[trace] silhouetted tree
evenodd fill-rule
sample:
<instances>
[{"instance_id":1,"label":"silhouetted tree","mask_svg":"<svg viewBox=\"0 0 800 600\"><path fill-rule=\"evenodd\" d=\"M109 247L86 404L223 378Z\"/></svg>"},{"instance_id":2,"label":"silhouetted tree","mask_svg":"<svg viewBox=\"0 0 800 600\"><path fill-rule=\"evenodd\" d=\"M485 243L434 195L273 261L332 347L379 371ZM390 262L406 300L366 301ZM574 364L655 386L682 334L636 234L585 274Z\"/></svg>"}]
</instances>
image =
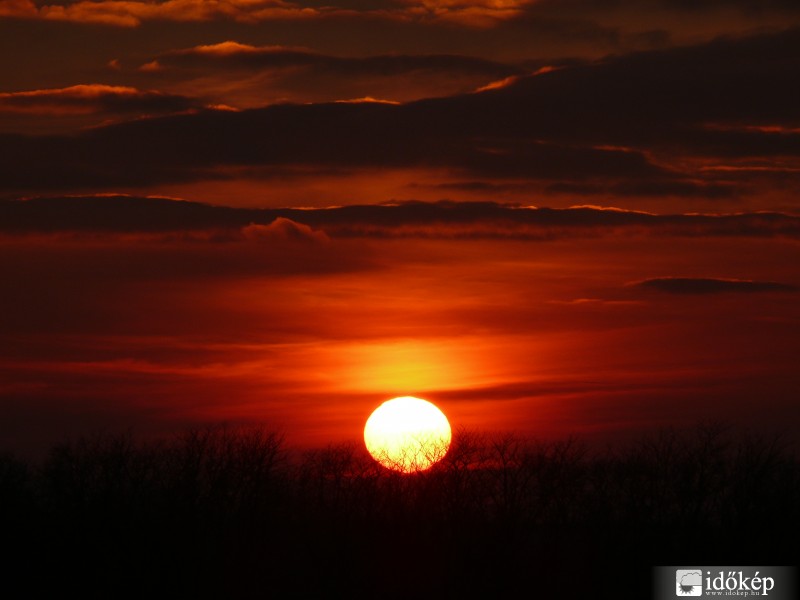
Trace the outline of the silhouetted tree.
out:
<instances>
[{"instance_id":1,"label":"silhouetted tree","mask_svg":"<svg viewBox=\"0 0 800 600\"><path fill-rule=\"evenodd\" d=\"M457 428L448 451L428 469L407 475L379 465L361 444L338 444L299 454L288 451L279 433L261 428L214 427L187 431L172 438L145 443L129 435L93 435L55 445L39 469L0 453L0 517L6 546L21 549L10 564L31 578L32 591L42 591L52 579L83 594L141 595L152 589L168 589L177 595L242 597L261 592L281 597L504 597L521 586L534 586L543 597L578 598L595 593L598 586L615 585L619 564L646 581L653 564L736 560L755 563L790 563L798 558L795 535L800 515L800 465L788 446L777 438L739 434L719 424L703 423L691 430L664 429L627 446L591 451L576 438L546 443L516 434L491 434Z\"/></svg>"}]
</instances>

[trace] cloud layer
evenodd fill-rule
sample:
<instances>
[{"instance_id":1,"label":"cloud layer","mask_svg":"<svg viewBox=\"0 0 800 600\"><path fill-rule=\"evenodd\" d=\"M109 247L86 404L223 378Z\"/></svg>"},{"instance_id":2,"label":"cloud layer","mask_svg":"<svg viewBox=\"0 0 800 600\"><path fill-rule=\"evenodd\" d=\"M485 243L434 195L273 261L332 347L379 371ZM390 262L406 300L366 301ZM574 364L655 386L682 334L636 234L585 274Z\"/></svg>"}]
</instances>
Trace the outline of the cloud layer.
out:
<instances>
[{"instance_id":1,"label":"cloud layer","mask_svg":"<svg viewBox=\"0 0 800 600\"><path fill-rule=\"evenodd\" d=\"M793 292L798 290L795 286L778 282L729 279L675 277L652 278L636 283L637 287L675 294L709 294L731 292L755 293L760 292Z\"/></svg>"},{"instance_id":2,"label":"cloud layer","mask_svg":"<svg viewBox=\"0 0 800 600\"><path fill-rule=\"evenodd\" d=\"M587 206L562 209L528 207L494 203L414 202L385 205L356 205L318 209L244 209L159 198L141 198L126 196L89 196L85 197L58 197L0 201L0 232L10 234L55 233L59 232L122 233L215 232L224 238L244 231L246 237L318 237L308 227L336 237L438 237L548 239L610 235L702 237L800 238L800 216L775 213L712 215L688 214L660 215L634 211Z\"/></svg>"},{"instance_id":3,"label":"cloud layer","mask_svg":"<svg viewBox=\"0 0 800 600\"><path fill-rule=\"evenodd\" d=\"M108 122L184 112L203 107L200 102L186 96L151 90L142 90L127 86L114 86L102 84L83 84L62 88L31 90L0 93L0 131L35 132L42 128L48 132L77 129Z\"/></svg>"},{"instance_id":4,"label":"cloud layer","mask_svg":"<svg viewBox=\"0 0 800 600\"><path fill-rule=\"evenodd\" d=\"M531 182L562 195L672 196L690 198L729 199L759 191L766 185L785 194L796 188L787 175L800 166L800 101L795 76L800 63L800 30L719 41L704 45L629 55L516 77L485 91L393 105L371 102L271 106L237 112L210 110L101 127L76 136L6 137L0 174L6 191L89 189L225 179L234 168L256 177L269 177L288 169L332 169L337 170L422 169L443 171L456 181ZM409 65L459 64L466 68L501 69L491 63L439 57L406 57L341 60L307 53L208 46L226 59L282 60L337 64L342 70L410 69ZM177 99L157 96L138 99L152 102Z\"/></svg>"},{"instance_id":5,"label":"cloud layer","mask_svg":"<svg viewBox=\"0 0 800 600\"><path fill-rule=\"evenodd\" d=\"M65 88L4 93L0 93L0 111L45 114L55 112L71 113L100 112L156 114L163 112L178 112L192 108L192 102L186 98L153 91L141 91L134 88L94 84L92 85L78 85Z\"/></svg>"},{"instance_id":6,"label":"cloud layer","mask_svg":"<svg viewBox=\"0 0 800 600\"><path fill-rule=\"evenodd\" d=\"M470 92L493 82L515 75L527 74L535 70L523 64L507 64L475 57L451 54L392 54L372 56L339 56L315 52L307 48L279 46L256 46L229 41L164 52L130 68L138 69L129 75L155 86L168 88L189 95L198 95L241 108L251 108L279 102L326 102L370 97L398 102Z\"/></svg>"},{"instance_id":7,"label":"cloud layer","mask_svg":"<svg viewBox=\"0 0 800 600\"><path fill-rule=\"evenodd\" d=\"M363 19L431 23L472 28L490 28L507 22L556 21L576 14L597 17L601 5L591 0L563 2L548 0L449 0L443 1L421 0L383 1L370 3L342 0L333 4L322 4L312 1L290 2L283 0L168 0L154 4L137 0L80 0L72 2L39 5L30 0L1 0L0 16L8 17L96 24L121 27L136 27L147 21L199 22L215 20L228 20L249 24L286 20L335 19ZM749 15L763 18L765 13L775 13L791 20L796 10L796 5L789 1L760 2L748 0L725 3L710 1L690 4L673 0L654 0L645 4L657 18L690 12L699 17L744 16ZM628 0L616 3L618 22L624 23L622 16L637 17L647 23L636 10L642 4ZM573 17L573 26L581 21Z\"/></svg>"}]
</instances>

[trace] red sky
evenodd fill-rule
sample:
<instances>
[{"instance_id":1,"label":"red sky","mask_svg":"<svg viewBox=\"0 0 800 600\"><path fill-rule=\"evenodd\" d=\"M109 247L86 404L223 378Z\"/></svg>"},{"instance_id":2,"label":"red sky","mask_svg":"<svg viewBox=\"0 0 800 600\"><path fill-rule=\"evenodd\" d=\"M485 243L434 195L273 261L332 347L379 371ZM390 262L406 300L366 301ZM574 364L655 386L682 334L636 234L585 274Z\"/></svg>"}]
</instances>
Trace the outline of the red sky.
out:
<instances>
[{"instance_id":1,"label":"red sky","mask_svg":"<svg viewBox=\"0 0 800 600\"><path fill-rule=\"evenodd\" d=\"M717 419L762 431L792 430L799 420L800 365L800 204L800 14L794 2L627 0L609 4L590 0L298 3L277 1L59 2L0 0L0 278L0 446L33 453L61 437L101 429L158 433L209 422L263 422L283 429L291 443L306 447L357 438L371 409L394 395L419 395L440 404L456 427L520 431L543 437L627 438L649 428Z\"/></svg>"}]
</instances>

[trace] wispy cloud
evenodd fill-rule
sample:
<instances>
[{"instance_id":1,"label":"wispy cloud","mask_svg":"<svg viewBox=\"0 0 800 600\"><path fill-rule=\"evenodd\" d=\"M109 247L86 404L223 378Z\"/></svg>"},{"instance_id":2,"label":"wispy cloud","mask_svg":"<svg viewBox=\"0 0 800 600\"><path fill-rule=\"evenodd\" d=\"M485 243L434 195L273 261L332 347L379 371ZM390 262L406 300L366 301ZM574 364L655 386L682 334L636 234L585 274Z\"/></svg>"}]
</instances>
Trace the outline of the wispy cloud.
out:
<instances>
[{"instance_id":1,"label":"wispy cloud","mask_svg":"<svg viewBox=\"0 0 800 600\"><path fill-rule=\"evenodd\" d=\"M769 292L796 292L798 288L789 284L771 281L711 278L683 277L662 277L644 280L633 284L639 287L646 289L675 294L708 294L738 292L748 293Z\"/></svg>"},{"instance_id":2,"label":"wispy cloud","mask_svg":"<svg viewBox=\"0 0 800 600\"><path fill-rule=\"evenodd\" d=\"M409 202L384 205L360 205L315 209L244 209L157 198L144 198L125 196L79 196L0 201L0 232L9 234L75 232L100 233L142 233L213 232L220 240L241 239L310 239L321 241L325 235L338 237L504 238L541 240L612 235L684 237L800 238L800 217L781 213L697 214L658 214L614 208L583 206L561 209L531 207L484 202ZM662 285L681 285L681 280L667 279ZM659 287L662 280L641 284Z\"/></svg>"},{"instance_id":3,"label":"wispy cloud","mask_svg":"<svg viewBox=\"0 0 800 600\"><path fill-rule=\"evenodd\" d=\"M196 102L187 97L155 91L143 91L132 87L97 84L85 84L53 89L46 89L0 93L0 112L51 114L55 113L62 114L108 113L125 114L138 113L151 114L180 112L199 106Z\"/></svg>"}]
</instances>

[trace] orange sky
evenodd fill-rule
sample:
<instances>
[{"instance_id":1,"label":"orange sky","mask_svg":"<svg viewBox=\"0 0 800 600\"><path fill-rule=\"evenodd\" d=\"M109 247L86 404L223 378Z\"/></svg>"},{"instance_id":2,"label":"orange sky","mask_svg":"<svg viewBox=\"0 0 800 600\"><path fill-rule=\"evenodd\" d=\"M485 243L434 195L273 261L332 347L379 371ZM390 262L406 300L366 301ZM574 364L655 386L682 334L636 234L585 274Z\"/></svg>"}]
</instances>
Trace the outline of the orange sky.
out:
<instances>
[{"instance_id":1,"label":"orange sky","mask_svg":"<svg viewBox=\"0 0 800 600\"><path fill-rule=\"evenodd\" d=\"M574 240L422 239L326 239L309 232L295 239L269 235L225 241L86 234L57 239L26 235L3 242L2 277L17 283L3 299L4 329L9 342L1 351L3 438L21 447L90 427L130 428L146 432L206 422L265 422L283 428L292 444L306 446L357 438L369 411L388 397L412 393L440 403L455 427L521 431L547 438L579 433L602 439L665 424L687 425L701 419L729 419L761 427L779 427L796 419L798 339L800 316L795 291L800 247L795 239L724 238L697 239L635 233ZM680 276L690 285L649 289L640 282ZM711 291L694 291L690 283L710 282ZM758 287L760 282L784 282L785 288ZM726 290L732 279L746 289Z\"/></svg>"},{"instance_id":2,"label":"orange sky","mask_svg":"<svg viewBox=\"0 0 800 600\"><path fill-rule=\"evenodd\" d=\"M55 439L99 429L162 433L196 423L261 422L282 428L291 442L304 448L358 437L370 410L392 395L417 395L440 403L456 427L521 431L547 438L578 433L598 440L623 439L649 428L716 418L770 432L798 423L800 178L800 12L793 2L521 0L231 1L0 0L0 316L0 445L35 454Z\"/></svg>"}]
</instances>

